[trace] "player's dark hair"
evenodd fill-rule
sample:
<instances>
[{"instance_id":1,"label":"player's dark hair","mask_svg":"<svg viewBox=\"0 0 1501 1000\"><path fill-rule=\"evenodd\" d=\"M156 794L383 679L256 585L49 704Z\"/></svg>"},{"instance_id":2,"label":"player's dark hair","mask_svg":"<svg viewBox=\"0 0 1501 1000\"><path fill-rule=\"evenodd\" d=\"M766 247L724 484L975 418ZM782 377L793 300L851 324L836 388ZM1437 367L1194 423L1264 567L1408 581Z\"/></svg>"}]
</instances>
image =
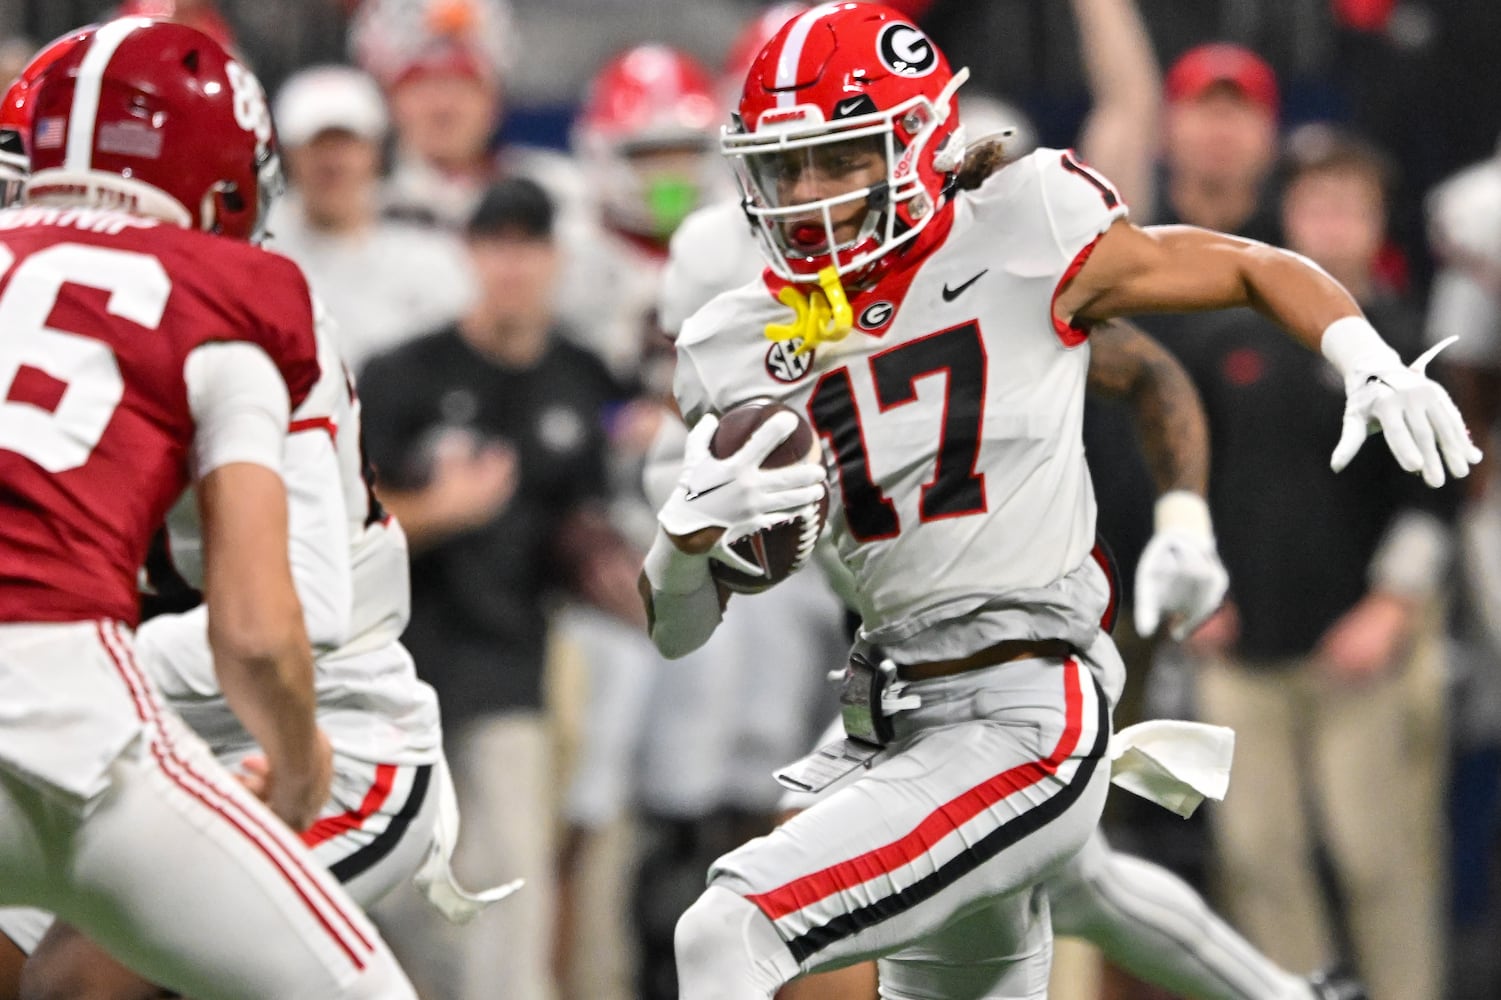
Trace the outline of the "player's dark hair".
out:
<instances>
[{"instance_id":1,"label":"player's dark hair","mask_svg":"<svg viewBox=\"0 0 1501 1000\"><path fill-rule=\"evenodd\" d=\"M965 152L964 158L955 178L955 186L960 190L974 190L980 187L988 177L995 173L1008 162L1002 138L983 139Z\"/></svg>"}]
</instances>

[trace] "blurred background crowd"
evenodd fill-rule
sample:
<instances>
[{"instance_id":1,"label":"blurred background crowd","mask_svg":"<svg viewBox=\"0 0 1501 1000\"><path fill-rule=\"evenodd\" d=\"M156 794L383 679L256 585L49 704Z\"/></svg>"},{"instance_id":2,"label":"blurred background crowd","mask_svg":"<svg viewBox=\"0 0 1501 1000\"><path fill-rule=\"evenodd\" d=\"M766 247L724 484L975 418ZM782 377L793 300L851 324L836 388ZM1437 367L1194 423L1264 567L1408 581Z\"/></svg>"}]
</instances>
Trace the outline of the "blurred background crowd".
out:
<instances>
[{"instance_id":1,"label":"blurred background crowd","mask_svg":"<svg viewBox=\"0 0 1501 1000\"><path fill-rule=\"evenodd\" d=\"M841 666L851 623L828 585L812 570L737 606L708 647L669 663L646 640L634 581L654 520L641 484L655 443L671 433L671 343L657 301L669 239L690 211L732 196L715 144L751 56L798 5L736 0L134 0L5 0L0 5L0 80L14 76L37 43L117 10L180 17L223 39L257 70L271 95L291 188L272 216L273 247L298 260L336 321L363 400L367 454L412 543L413 614L406 641L439 696L465 824L457 867L473 883L525 876L529 888L465 929L442 925L408 892L377 915L427 1000L673 998L672 929L715 856L769 827L778 807L771 771L804 752L833 711L826 673ZM1328 471L1343 392L1323 361L1264 331L1254 313L1145 321L1192 373L1211 419L1213 510L1232 583L1227 606L1182 646L1123 634L1134 680L1117 724L1157 715L1234 725L1239 752L1229 800L1192 821L1115 802L1107 820L1116 847L1155 858L1203 889L1236 926L1286 968L1306 971L1343 958L1369 980L1373 1000L1501 998L1501 504L1491 460L1467 481L1434 494L1375 453L1338 478ZM1074 146L1119 185L1138 221L1199 224L1295 248L1342 280L1404 357L1455 333L1442 373L1489 454L1501 399L1501 7L1481 0L892 0L974 74L959 100L972 136L1013 127L1011 146ZM1087 432L1102 524L1127 582L1151 527L1152 482L1122 411L1094 407ZM1060 947L1053 996L1060 1000L1163 999L1081 947ZM706 282L743 273L744 261L694 260Z\"/></svg>"}]
</instances>

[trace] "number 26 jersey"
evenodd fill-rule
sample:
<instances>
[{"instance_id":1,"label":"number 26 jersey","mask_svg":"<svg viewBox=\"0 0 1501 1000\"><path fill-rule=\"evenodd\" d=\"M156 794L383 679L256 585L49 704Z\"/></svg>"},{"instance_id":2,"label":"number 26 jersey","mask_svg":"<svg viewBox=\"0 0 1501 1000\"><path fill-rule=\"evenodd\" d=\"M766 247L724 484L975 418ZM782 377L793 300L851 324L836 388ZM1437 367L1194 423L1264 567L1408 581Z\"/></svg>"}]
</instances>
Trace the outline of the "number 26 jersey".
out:
<instances>
[{"instance_id":1,"label":"number 26 jersey","mask_svg":"<svg viewBox=\"0 0 1501 1000\"><path fill-rule=\"evenodd\" d=\"M1007 638L1062 638L1087 648L1112 597L1107 572L1095 557L1095 501L1083 449L1082 424L1089 349L1086 332L1053 319L1052 303L1107 228L1127 213L1114 188L1067 152L1041 149L993 173L977 190L961 192L918 238L931 249L904 269L900 263L877 284L850 296L855 326L848 336L797 356L793 344L769 342L763 328L789 319L769 276L717 297L686 322L677 341L676 397L688 423L754 397L772 397L806 412L835 467L830 527L841 558L855 576L866 637L907 661L963 656Z\"/></svg>"},{"instance_id":2,"label":"number 26 jersey","mask_svg":"<svg viewBox=\"0 0 1501 1000\"><path fill-rule=\"evenodd\" d=\"M311 299L305 280L292 262L248 244L114 212L32 207L0 211L0 622L52 622L110 618L134 624L138 615L137 575L152 536L191 477L195 428L189 396L188 359L195 351L220 342L244 342L266 353L286 384L291 405L296 408L320 376Z\"/></svg>"}]
</instances>

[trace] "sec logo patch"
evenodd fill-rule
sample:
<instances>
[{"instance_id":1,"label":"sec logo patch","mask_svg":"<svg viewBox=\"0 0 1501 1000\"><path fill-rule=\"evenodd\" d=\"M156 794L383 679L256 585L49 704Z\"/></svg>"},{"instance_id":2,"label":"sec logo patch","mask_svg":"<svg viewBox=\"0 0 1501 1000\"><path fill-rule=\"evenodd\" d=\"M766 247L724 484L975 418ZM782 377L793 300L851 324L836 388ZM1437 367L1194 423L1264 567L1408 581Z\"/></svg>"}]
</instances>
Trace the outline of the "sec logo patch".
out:
<instances>
[{"instance_id":1,"label":"sec logo patch","mask_svg":"<svg viewBox=\"0 0 1501 1000\"><path fill-rule=\"evenodd\" d=\"M768 374L777 381L784 383L793 383L805 376L812 367L814 351L809 351L800 355L794 354L803 342L802 338L794 338L790 340L773 342L767 352L765 362Z\"/></svg>"}]
</instances>

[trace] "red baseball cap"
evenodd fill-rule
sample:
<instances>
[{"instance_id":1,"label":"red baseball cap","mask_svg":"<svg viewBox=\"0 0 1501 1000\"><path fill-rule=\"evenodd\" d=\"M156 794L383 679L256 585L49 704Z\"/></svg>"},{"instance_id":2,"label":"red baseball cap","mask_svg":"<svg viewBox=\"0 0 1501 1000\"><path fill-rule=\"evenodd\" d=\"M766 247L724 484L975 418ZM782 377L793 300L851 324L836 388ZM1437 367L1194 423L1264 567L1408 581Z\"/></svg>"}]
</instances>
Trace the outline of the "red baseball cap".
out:
<instances>
[{"instance_id":1,"label":"red baseball cap","mask_svg":"<svg viewBox=\"0 0 1501 1000\"><path fill-rule=\"evenodd\" d=\"M1223 83L1233 86L1246 98L1276 116L1279 110L1279 92L1275 73L1265 61L1249 49L1230 43L1210 43L1195 47L1182 55L1171 67L1165 79L1164 90L1168 103L1197 98L1212 86Z\"/></svg>"}]
</instances>

